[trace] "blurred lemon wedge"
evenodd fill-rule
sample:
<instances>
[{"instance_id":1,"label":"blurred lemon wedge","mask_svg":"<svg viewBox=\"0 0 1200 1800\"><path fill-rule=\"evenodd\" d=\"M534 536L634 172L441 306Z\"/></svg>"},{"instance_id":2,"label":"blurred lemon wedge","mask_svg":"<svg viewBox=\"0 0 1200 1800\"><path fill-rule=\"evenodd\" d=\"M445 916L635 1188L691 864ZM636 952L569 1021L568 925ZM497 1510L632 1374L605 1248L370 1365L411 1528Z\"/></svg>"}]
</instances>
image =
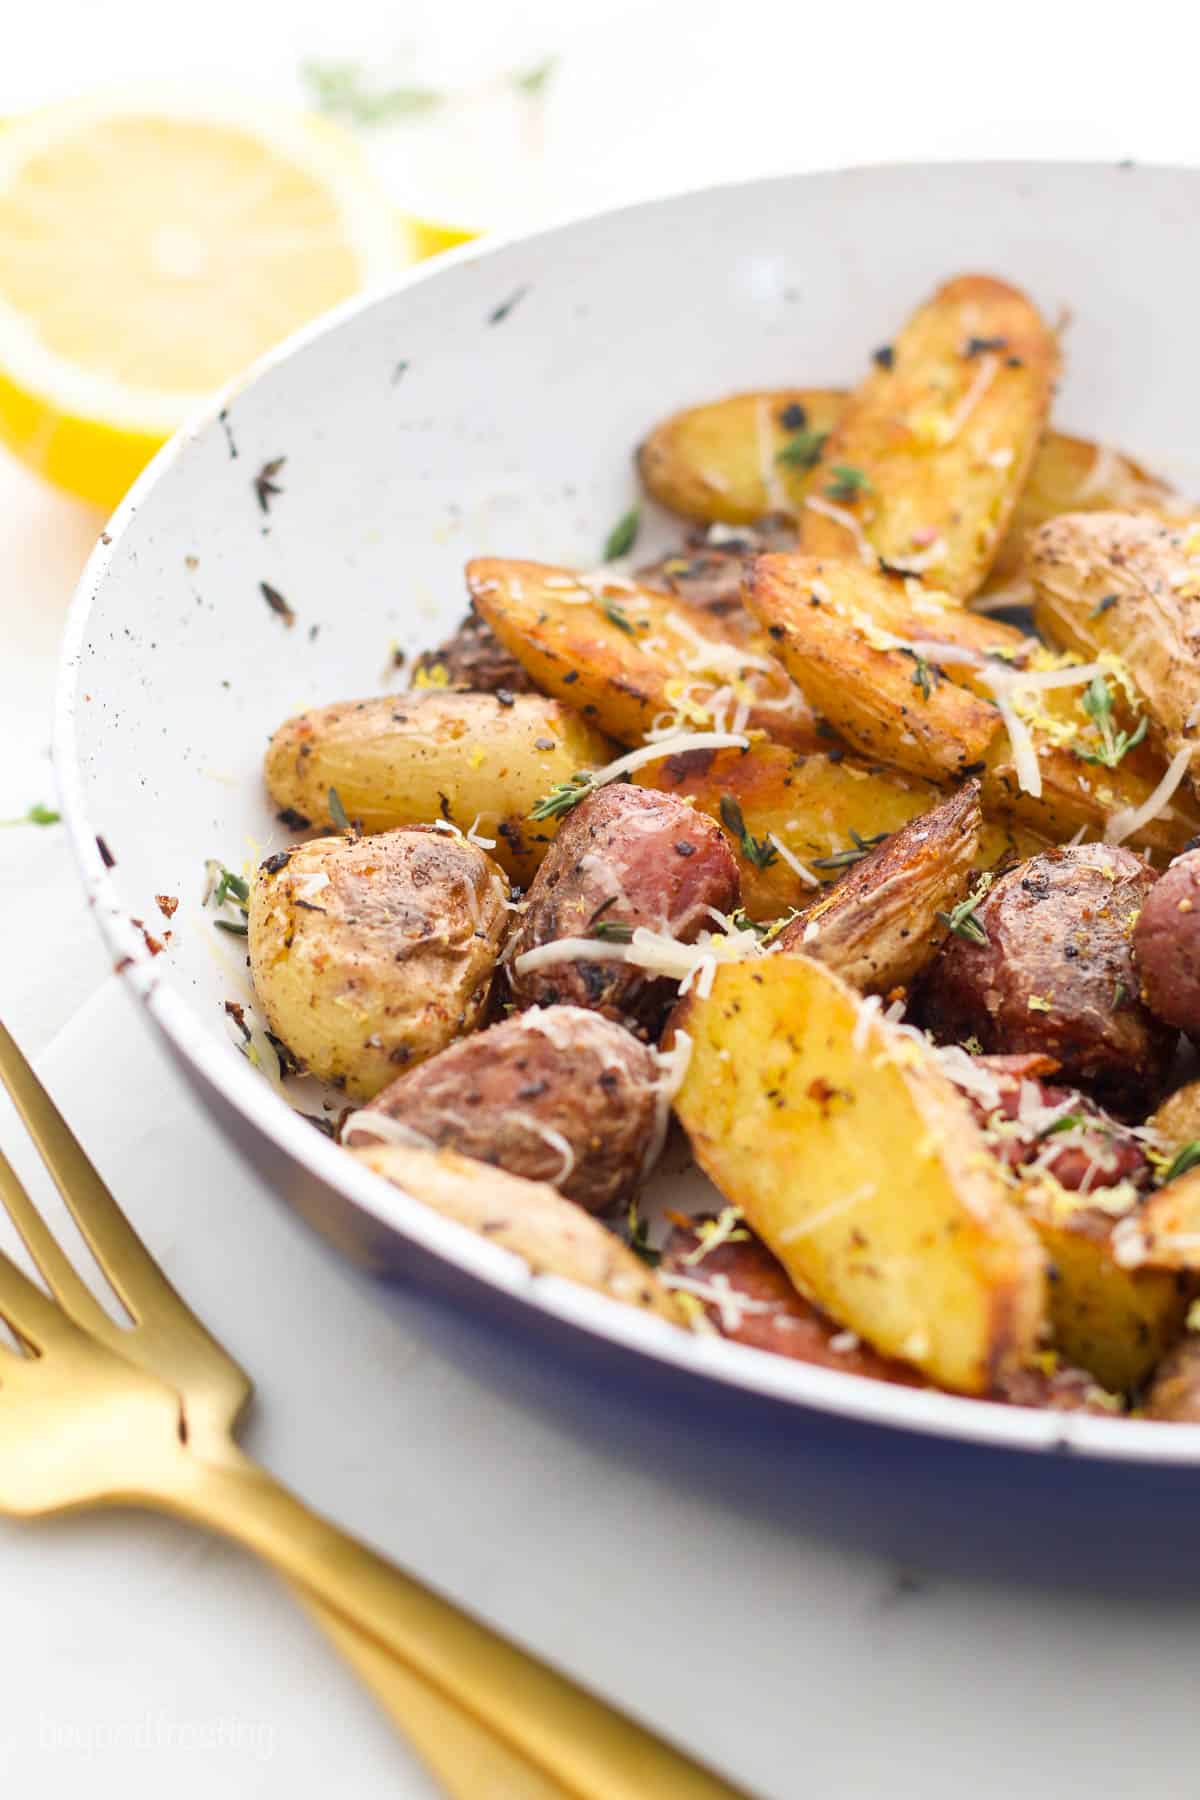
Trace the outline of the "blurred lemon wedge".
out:
<instances>
[{"instance_id":1,"label":"blurred lemon wedge","mask_svg":"<svg viewBox=\"0 0 1200 1800\"><path fill-rule=\"evenodd\" d=\"M121 93L62 103L6 124L0 132L0 439L44 478L88 500L110 508L177 425L261 353L337 302L462 235L401 218L352 139L322 118L244 104L230 106L171 94Z\"/></svg>"}]
</instances>

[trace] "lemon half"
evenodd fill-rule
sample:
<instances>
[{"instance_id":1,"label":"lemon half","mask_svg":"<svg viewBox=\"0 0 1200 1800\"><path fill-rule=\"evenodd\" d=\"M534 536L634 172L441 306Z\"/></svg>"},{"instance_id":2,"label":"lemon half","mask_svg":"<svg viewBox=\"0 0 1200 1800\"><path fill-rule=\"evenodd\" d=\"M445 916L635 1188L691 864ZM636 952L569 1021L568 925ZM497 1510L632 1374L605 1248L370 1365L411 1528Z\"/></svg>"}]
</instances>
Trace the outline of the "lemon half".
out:
<instances>
[{"instance_id":1,"label":"lemon half","mask_svg":"<svg viewBox=\"0 0 1200 1800\"><path fill-rule=\"evenodd\" d=\"M298 326L435 247L432 234L401 220L353 140L321 119L266 108L126 93L56 105L0 129L0 438L43 477L80 496L110 508L177 425L248 364Z\"/></svg>"}]
</instances>

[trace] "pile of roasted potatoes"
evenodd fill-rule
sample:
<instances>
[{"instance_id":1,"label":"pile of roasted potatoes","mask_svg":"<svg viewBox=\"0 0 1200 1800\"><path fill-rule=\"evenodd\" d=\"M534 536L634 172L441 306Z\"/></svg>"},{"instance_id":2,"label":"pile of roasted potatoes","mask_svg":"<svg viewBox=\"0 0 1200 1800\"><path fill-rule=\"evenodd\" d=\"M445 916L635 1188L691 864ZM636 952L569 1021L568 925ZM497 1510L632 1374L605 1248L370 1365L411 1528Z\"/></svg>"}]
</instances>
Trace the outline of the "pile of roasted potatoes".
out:
<instances>
[{"instance_id":1,"label":"pile of roasted potatoes","mask_svg":"<svg viewBox=\"0 0 1200 1800\"><path fill-rule=\"evenodd\" d=\"M1025 295L1000 280L968 274L942 286L871 359L854 392L802 388L735 395L666 419L636 451L643 489L688 526L677 549L633 573L637 510L613 533L621 557L591 571L480 557L466 568L471 612L450 641L420 657L408 689L308 711L279 725L266 756L266 784L280 820L302 840L267 857L247 881L222 873L215 903L240 910L255 989L283 1072L315 1075L344 1094L339 1139L363 1166L528 1261L687 1328L851 1374L1038 1408L1200 1421L1200 1081L1188 1081L1189 1040L1200 1041L1200 516L1128 457L1049 429L1059 339ZM647 1219L638 1197L671 1131L715 1189L708 1211Z\"/></svg>"}]
</instances>

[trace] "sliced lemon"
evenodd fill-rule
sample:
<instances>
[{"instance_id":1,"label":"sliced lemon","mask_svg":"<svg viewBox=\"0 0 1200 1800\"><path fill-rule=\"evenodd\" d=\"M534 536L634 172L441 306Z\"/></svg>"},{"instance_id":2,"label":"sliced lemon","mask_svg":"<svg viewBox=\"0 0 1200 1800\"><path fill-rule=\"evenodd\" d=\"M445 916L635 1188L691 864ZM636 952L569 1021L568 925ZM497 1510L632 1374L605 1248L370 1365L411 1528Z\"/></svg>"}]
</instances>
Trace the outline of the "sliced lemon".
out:
<instances>
[{"instance_id":1,"label":"sliced lemon","mask_svg":"<svg viewBox=\"0 0 1200 1800\"><path fill-rule=\"evenodd\" d=\"M353 140L321 118L171 95L126 92L60 104L8 124L0 134L0 438L43 477L93 502L110 507L178 424L240 370L299 325L435 247L436 234L401 220Z\"/></svg>"}]
</instances>

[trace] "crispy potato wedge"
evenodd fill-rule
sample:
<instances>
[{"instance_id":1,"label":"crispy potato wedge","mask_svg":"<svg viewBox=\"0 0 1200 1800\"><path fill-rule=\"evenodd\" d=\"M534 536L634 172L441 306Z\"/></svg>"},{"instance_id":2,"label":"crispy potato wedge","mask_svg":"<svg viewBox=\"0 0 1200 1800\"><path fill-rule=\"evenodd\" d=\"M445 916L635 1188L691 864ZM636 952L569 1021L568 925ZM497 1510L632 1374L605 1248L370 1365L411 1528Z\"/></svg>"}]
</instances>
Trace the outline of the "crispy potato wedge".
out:
<instances>
[{"instance_id":1,"label":"crispy potato wedge","mask_svg":"<svg viewBox=\"0 0 1200 1800\"><path fill-rule=\"evenodd\" d=\"M639 475L649 493L671 511L697 521L749 526L771 512L800 515L822 442L844 411L846 394L834 389L788 389L737 394L716 402L682 411L659 423L635 453Z\"/></svg>"},{"instance_id":2,"label":"crispy potato wedge","mask_svg":"<svg viewBox=\"0 0 1200 1800\"><path fill-rule=\"evenodd\" d=\"M681 1326L687 1324L686 1313L649 1267L609 1230L549 1185L516 1176L448 1149L430 1150L390 1144L348 1149L347 1154L430 1208L521 1257L536 1274L555 1274Z\"/></svg>"},{"instance_id":3,"label":"crispy potato wedge","mask_svg":"<svg viewBox=\"0 0 1200 1800\"><path fill-rule=\"evenodd\" d=\"M982 823L978 781L967 781L960 790L906 824L849 869L826 898L818 901L782 931L779 950L802 952L834 970L853 987L863 992L883 992L908 985L930 960L946 935L945 910L960 898L979 845Z\"/></svg>"},{"instance_id":4,"label":"crispy potato wedge","mask_svg":"<svg viewBox=\"0 0 1200 1800\"><path fill-rule=\"evenodd\" d=\"M682 730L714 729L714 722L731 717L742 700L748 708L745 726L798 750L819 747L816 723L808 703L763 645L739 642L738 635L717 619L623 578L578 577L569 571L536 563L477 558L467 566L467 580L475 604L507 649L520 660L540 689L571 705L602 730L626 745L638 745L655 722L676 716Z\"/></svg>"},{"instance_id":5,"label":"crispy potato wedge","mask_svg":"<svg viewBox=\"0 0 1200 1800\"><path fill-rule=\"evenodd\" d=\"M677 1007L673 1023L692 1037L691 1061L674 1105L700 1165L780 1259L800 1291L883 1353L912 1363L942 1386L980 1394L1030 1358L1044 1314L1043 1259L1034 1231L1008 1204L1004 1182L963 1099L919 1042L876 1017L842 979L805 956L781 955L719 967L709 997L688 996Z\"/></svg>"},{"instance_id":6,"label":"crispy potato wedge","mask_svg":"<svg viewBox=\"0 0 1200 1800\"><path fill-rule=\"evenodd\" d=\"M1145 1125L1156 1134L1159 1147L1167 1158L1172 1158L1189 1143L1200 1140L1200 1081L1193 1081L1177 1089L1165 1099L1145 1121Z\"/></svg>"},{"instance_id":7,"label":"crispy potato wedge","mask_svg":"<svg viewBox=\"0 0 1200 1800\"><path fill-rule=\"evenodd\" d=\"M814 465L805 466L809 431L814 441L830 430L841 416L847 397L843 390L805 388L740 393L674 414L652 430L637 453L638 470L649 494L667 509L694 522L750 526L770 512L798 516L807 493L815 489ZM1125 454L1074 436L1050 430L1042 440L985 584L988 594L1010 586L1023 572L1027 539L1040 525L1062 513L1080 511L1171 512L1172 488ZM789 444L795 445L792 461L779 455Z\"/></svg>"},{"instance_id":8,"label":"crispy potato wedge","mask_svg":"<svg viewBox=\"0 0 1200 1800\"><path fill-rule=\"evenodd\" d=\"M1035 620L1046 636L1089 657L1107 651L1121 660L1145 703L1150 723L1149 735L1168 759L1185 748L1193 752L1188 775L1196 783L1196 708L1200 687L1200 526L1174 527L1153 519L1107 513L1065 515L1041 527L1030 544L1029 563L1035 591Z\"/></svg>"},{"instance_id":9,"label":"crispy potato wedge","mask_svg":"<svg viewBox=\"0 0 1200 1800\"><path fill-rule=\"evenodd\" d=\"M1129 456L1080 438L1052 431L1045 436L988 577L985 592L1011 585L1024 572L1028 539L1043 523L1061 514L1079 511L1106 511L1145 512L1170 507L1173 491L1168 483L1150 473Z\"/></svg>"},{"instance_id":10,"label":"crispy potato wedge","mask_svg":"<svg viewBox=\"0 0 1200 1800\"><path fill-rule=\"evenodd\" d=\"M897 587L852 562L775 553L756 559L748 589L749 607L764 625L784 664L835 729L861 754L944 784L968 771L982 775L985 810L1014 819L1053 842L1064 842L1081 829L1090 836L1102 835L1116 814L1143 806L1163 773L1161 760L1140 746L1111 769L1088 762L1070 746L1090 747L1083 711L1074 725L1061 708L1049 709L1054 694L1075 694L1077 689L1051 690L1035 708L1017 702L1030 725L1038 757L1042 793L1027 792L1018 779L1012 742L996 707L962 685L965 672L980 686L986 671L947 657L939 663L933 640L991 656L1008 651L996 668L1011 666L1022 637L998 621L964 616L954 628L943 613L903 613ZM1161 857L1178 850L1195 830L1200 816L1190 798L1176 795L1170 810L1147 820L1128 841ZM913 647L891 647L899 623L923 631ZM904 596L911 609L923 598L917 594Z\"/></svg>"},{"instance_id":11,"label":"crispy potato wedge","mask_svg":"<svg viewBox=\"0 0 1200 1800\"><path fill-rule=\"evenodd\" d=\"M830 724L861 754L938 782L954 780L982 762L1001 725L995 708L952 681L939 678L919 658L888 646L873 620L860 609L861 569L832 557L778 554L756 559L746 595L751 610L762 623L782 662Z\"/></svg>"},{"instance_id":12,"label":"crispy potato wedge","mask_svg":"<svg viewBox=\"0 0 1200 1800\"><path fill-rule=\"evenodd\" d=\"M1200 1336L1189 1334L1164 1360L1155 1371L1145 1399L1144 1414L1148 1418L1171 1422L1200 1422Z\"/></svg>"},{"instance_id":13,"label":"crispy potato wedge","mask_svg":"<svg viewBox=\"0 0 1200 1800\"><path fill-rule=\"evenodd\" d=\"M859 852L855 837L865 843L896 831L940 801L944 793L932 783L879 765L870 765L835 751L804 756L758 741L745 750L685 751L639 770L634 778L639 784L678 794L722 824L722 801L735 801L748 835L756 843L752 856L741 837L728 833L740 868L743 907L750 919L766 923L808 903L814 896L814 881L831 884ZM1004 859L1022 859L1045 847L1045 838L1001 818L982 823L973 866L988 869ZM803 865L814 880L807 880L791 866L777 846Z\"/></svg>"},{"instance_id":14,"label":"crispy potato wedge","mask_svg":"<svg viewBox=\"0 0 1200 1800\"><path fill-rule=\"evenodd\" d=\"M850 399L824 445L801 519L801 549L819 555L881 558L891 567L922 574L963 600L982 587L1024 487L1045 427L1058 360L1056 339L1025 295L1001 281L969 274L950 281L917 311Z\"/></svg>"},{"instance_id":15,"label":"crispy potato wedge","mask_svg":"<svg viewBox=\"0 0 1200 1800\"><path fill-rule=\"evenodd\" d=\"M495 857L509 876L526 886L558 829L555 819L531 822L529 812L549 789L578 771L598 767L612 758L612 746L571 709L541 695L518 695L507 701L491 695L430 690L343 703L307 711L287 721L273 735L265 761L266 783L275 805L313 826L331 826L330 790L336 791L347 816L369 833L441 819L495 841Z\"/></svg>"},{"instance_id":16,"label":"crispy potato wedge","mask_svg":"<svg viewBox=\"0 0 1200 1800\"><path fill-rule=\"evenodd\" d=\"M1122 1266L1131 1269L1155 1269L1200 1274L1200 1168L1194 1167L1149 1195L1136 1212L1121 1222L1116 1234L1117 1258Z\"/></svg>"},{"instance_id":17,"label":"crispy potato wedge","mask_svg":"<svg viewBox=\"0 0 1200 1800\"><path fill-rule=\"evenodd\" d=\"M1076 1193L1068 1194L1051 1179L1032 1177L1019 1183L1014 1197L1037 1232L1050 1261L1049 1313L1055 1345L1070 1361L1090 1371L1107 1390L1126 1391L1139 1385L1179 1336L1188 1305L1188 1287L1175 1275L1156 1268L1127 1266L1121 1259L1121 1223Z\"/></svg>"}]
</instances>

